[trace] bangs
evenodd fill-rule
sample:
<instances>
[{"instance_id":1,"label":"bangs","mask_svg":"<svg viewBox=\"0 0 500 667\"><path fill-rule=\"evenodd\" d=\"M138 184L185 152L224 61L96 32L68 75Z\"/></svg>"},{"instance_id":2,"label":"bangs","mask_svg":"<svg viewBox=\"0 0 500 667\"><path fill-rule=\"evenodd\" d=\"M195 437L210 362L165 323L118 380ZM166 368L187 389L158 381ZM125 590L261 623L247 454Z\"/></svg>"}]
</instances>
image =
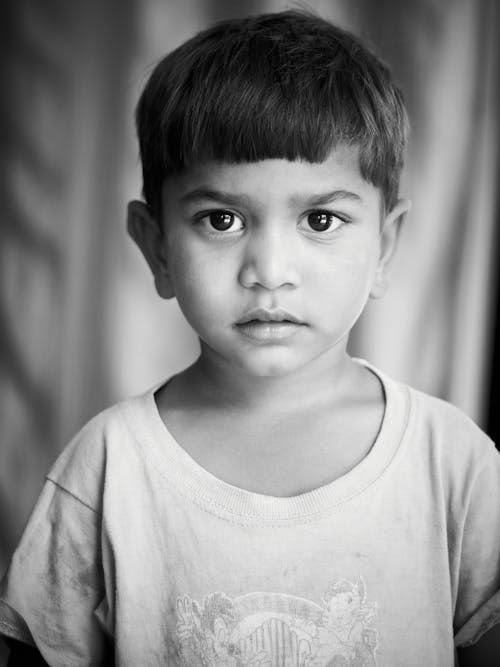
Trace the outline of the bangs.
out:
<instances>
[{"instance_id":1,"label":"bangs","mask_svg":"<svg viewBox=\"0 0 500 667\"><path fill-rule=\"evenodd\" d=\"M361 174L365 179L383 190L386 205L390 206L396 195L407 128L406 116L400 92L393 86L387 69L349 34L316 17L293 12L285 12L217 25L190 40L163 59L154 71L137 107L137 121L144 175L144 197L157 210L164 177L201 161L252 162L267 159L303 160L313 163L323 162L339 144L359 148Z\"/></svg>"},{"instance_id":2,"label":"bangs","mask_svg":"<svg viewBox=\"0 0 500 667\"><path fill-rule=\"evenodd\" d=\"M348 112L348 99L332 106L328 94L318 86L293 90L291 86L282 86L273 81L272 89L265 80L260 82L261 86L239 79L225 84L214 99L205 99L205 104L197 106L199 114L184 114L184 122L178 124L179 133L172 134L166 131L163 158L165 163L179 167L188 166L196 161L210 159L236 163L278 158L292 160L302 159L311 162L322 162L339 143L360 143L362 129L357 119L358 114Z\"/></svg>"}]
</instances>

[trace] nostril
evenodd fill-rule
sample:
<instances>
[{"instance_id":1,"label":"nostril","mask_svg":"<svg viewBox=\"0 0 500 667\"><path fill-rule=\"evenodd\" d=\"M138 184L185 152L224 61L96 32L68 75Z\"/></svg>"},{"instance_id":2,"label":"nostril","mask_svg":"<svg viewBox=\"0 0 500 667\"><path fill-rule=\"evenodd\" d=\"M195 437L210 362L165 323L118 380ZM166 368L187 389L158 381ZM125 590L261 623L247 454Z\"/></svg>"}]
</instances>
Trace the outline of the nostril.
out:
<instances>
[{"instance_id":1,"label":"nostril","mask_svg":"<svg viewBox=\"0 0 500 667\"><path fill-rule=\"evenodd\" d=\"M284 286L293 287L297 286L300 282L300 275L291 262L276 261L272 262L266 262L262 257L254 261L248 262L241 268L239 275L239 281L245 288L260 287L267 290L274 290Z\"/></svg>"}]
</instances>

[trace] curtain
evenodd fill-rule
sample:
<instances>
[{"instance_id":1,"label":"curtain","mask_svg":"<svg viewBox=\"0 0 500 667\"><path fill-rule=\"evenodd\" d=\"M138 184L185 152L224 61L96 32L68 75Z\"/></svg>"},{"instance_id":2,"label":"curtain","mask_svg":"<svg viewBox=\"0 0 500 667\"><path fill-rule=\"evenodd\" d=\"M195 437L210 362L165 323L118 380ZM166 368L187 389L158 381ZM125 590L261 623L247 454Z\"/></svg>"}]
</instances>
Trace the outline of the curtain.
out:
<instances>
[{"instance_id":1,"label":"curtain","mask_svg":"<svg viewBox=\"0 0 500 667\"><path fill-rule=\"evenodd\" d=\"M499 17L497 3L456 0L441 3L427 2L396 3L386 0L382 3L362 3L369 11L362 13L362 23L393 67L406 95L412 124L412 135L402 191L413 200L413 207L407 219L389 293L382 302L370 304L356 332L355 348L395 376L417 387L455 403L479 423L485 425L490 362L492 353L492 314L495 302L496 190L498 179L498 96L496 92L498 77L498 35Z\"/></svg>"}]
</instances>

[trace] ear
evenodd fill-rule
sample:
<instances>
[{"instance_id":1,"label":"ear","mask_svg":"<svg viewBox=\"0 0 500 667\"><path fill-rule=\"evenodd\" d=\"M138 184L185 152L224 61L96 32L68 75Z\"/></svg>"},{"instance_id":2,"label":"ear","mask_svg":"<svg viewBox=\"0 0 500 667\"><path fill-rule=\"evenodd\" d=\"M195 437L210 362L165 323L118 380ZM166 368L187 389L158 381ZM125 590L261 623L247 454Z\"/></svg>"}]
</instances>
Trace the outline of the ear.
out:
<instances>
[{"instance_id":1,"label":"ear","mask_svg":"<svg viewBox=\"0 0 500 667\"><path fill-rule=\"evenodd\" d=\"M410 210L411 206L410 200L404 199L400 199L392 209L385 217L381 225L380 238L380 254L374 279L370 293L370 298L380 298L384 296L387 291L389 285L390 271L394 259L400 232L405 214Z\"/></svg>"},{"instance_id":2,"label":"ear","mask_svg":"<svg viewBox=\"0 0 500 667\"><path fill-rule=\"evenodd\" d=\"M163 298L168 299L174 297L174 292L171 282L168 269L166 240L160 223L146 204L140 201L135 200L128 203L127 218L127 225L128 233L138 246L146 260L153 274L157 292Z\"/></svg>"}]
</instances>

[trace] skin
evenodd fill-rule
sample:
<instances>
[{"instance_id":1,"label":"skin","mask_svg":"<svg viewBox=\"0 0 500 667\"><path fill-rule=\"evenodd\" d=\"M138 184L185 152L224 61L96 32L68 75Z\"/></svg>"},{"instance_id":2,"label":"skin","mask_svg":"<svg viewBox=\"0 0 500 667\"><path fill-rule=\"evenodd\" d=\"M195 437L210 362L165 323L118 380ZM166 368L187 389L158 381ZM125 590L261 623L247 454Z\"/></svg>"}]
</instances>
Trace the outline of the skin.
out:
<instances>
[{"instance_id":1,"label":"skin","mask_svg":"<svg viewBox=\"0 0 500 667\"><path fill-rule=\"evenodd\" d=\"M233 385L235 372L245 385L270 384L258 380L266 378L282 379L289 387L289 376L308 367L311 374L320 371L328 385L331 381L330 369L344 359L348 333L361 313L369 296L381 297L386 291L389 264L395 248L401 215L407 210L408 202L399 202L380 227L380 195L378 189L363 180L359 171L356 151L343 149L321 164L273 160L237 165L213 164L197 166L167 180L164 189L163 221L152 221L140 203L133 204L130 229L154 272L158 293L166 298L176 297L187 319L200 337L202 352L200 360L209 374L220 373ZM309 325L298 338L283 345L254 345L237 333L232 324L255 305L267 308L283 307L293 312ZM359 201L346 196L320 208L332 214L332 232L314 232L303 218L305 213L314 209L307 200L314 195L337 190L352 193ZM222 209L236 216L234 229L216 235L206 220L193 224L197 216ZM182 204L184 196L202 188L229 193L236 203L230 207L222 200L203 198ZM163 226L167 233L161 237Z\"/></svg>"},{"instance_id":2,"label":"skin","mask_svg":"<svg viewBox=\"0 0 500 667\"><path fill-rule=\"evenodd\" d=\"M321 164L276 159L244 164L207 163L197 165L165 180L162 219L156 219L141 201L129 205L129 230L151 267L158 292L164 298L176 297L186 318L200 338L201 354L196 362L166 385L157 396L159 410L170 431L199 464L232 484L271 495L293 495L326 483L347 472L367 454L378 432L384 409L383 391L374 375L351 360L346 351L349 333L370 297L379 298L385 293L403 215L409 209L409 202L401 199L391 211L381 217L381 193L361 177L356 149L340 148ZM244 334L236 324L255 306L267 309L283 308L295 315L302 323L289 338L257 341ZM223 232L213 229L213 215L229 214L230 227ZM324 214L326 232L311 228L311 215ZM204 424L203 439L197 434L199 422Z\"/></svg>"}]
</instances>

